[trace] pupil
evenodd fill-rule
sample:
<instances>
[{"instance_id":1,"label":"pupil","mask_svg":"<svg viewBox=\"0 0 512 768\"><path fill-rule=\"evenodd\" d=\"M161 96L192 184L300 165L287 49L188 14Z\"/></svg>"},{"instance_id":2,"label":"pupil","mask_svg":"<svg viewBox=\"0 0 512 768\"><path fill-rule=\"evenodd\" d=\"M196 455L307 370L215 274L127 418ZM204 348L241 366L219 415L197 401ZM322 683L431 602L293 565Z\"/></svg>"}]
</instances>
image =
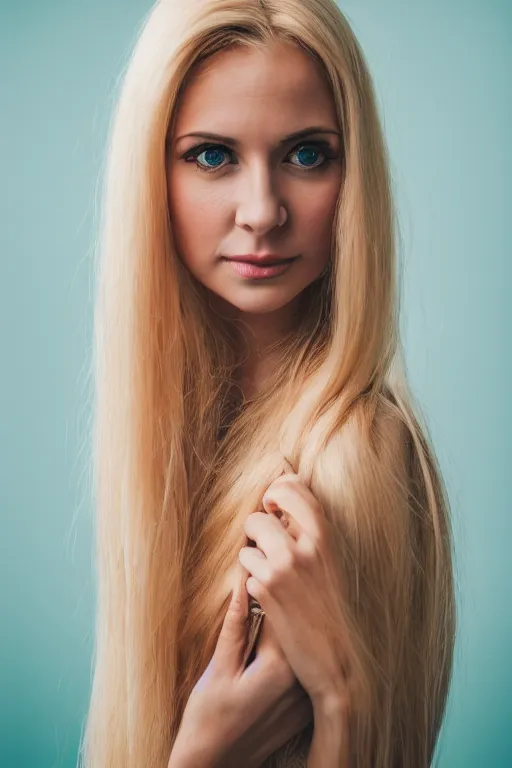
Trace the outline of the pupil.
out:
<instances>
[{"instance_id":1,"label":"pupil","mask_svg":"<svg viewBox=\"0 0 512 768\"><path fill-rule=\"evenodd\" d=\"M300 162L304 162L306 164L314 164L318 158L316 156L318 151L315 147L307 147L300 149L297 155Z\"/></svg>"},{"instance_id":2,"label":"pupil","mask_svg":"<svg viewBox=\"0 0 512 768\"><path fill-rule=\"evenodd\" d=\"M205 151L205 160L207 164L215 166L222 164L224 154L222 150L214 149L209 149Z\"/></svg>"}]
</instances>

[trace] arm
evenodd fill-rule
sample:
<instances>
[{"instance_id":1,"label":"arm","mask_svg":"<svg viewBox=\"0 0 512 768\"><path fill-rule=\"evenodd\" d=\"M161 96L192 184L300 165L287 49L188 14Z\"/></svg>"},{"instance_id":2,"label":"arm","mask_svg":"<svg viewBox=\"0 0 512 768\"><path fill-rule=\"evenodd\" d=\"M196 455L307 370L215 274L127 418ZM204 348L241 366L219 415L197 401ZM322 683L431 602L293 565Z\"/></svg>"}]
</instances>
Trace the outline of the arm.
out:
<instances>
[{"instance_id":1,"label":"arm","mask_svg":"<svg viewBox=\"0 0 512 768\"><path fill-rule=\"evenodd\" d=\"M181 743L176 744L172 751L168 765L168 768L212 768L216 765L216 761L212 757L206 750L202 750L197 738L191 744L190 740L187 744L182 745Z\"/></svg>"},{"instance_id":2,"label":"arm","mask_svg":"<svg viewBox=\"0 0 512 768\"><path fill-rule=\"evenodd\" d=\"M314 717L314 733L306 768L349 768L349 743L348 710L340 695L333 693L313 703Z\"/></svg>"}]
</instances>

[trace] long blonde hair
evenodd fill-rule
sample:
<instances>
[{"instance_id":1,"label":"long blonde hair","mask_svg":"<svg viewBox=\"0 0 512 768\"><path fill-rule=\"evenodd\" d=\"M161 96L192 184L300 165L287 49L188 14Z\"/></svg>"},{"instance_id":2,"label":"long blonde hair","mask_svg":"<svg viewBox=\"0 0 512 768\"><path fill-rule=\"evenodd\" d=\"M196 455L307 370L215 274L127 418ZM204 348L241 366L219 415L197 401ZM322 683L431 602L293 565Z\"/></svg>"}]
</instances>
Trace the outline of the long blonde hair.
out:
<instances>
[{"instance_id":1,"label":"long blonde hair","mask_svg":"<svg viewBox=\"0 0 512 768\"><path fill-rule=\"evenodd\" d=\"M96 520L97 604L93 684L81 760L89 768L165 768L188 695L210 659L229 595L229 574L245 541L242 521L258 507L263 492L289 462L317 496L334 530L349 638L343 640L350 654L353 715L350 738L355 766L422 768L430 765L446 705L452 667L455 621L451 530L445 489L426 428L406 384L399 334L399 291L396 228L386 150L368 66L348 23L332 0L160 0L147 17L123 80L110 138L97 276L94 358L95 394L93 447ZM320 63L331 86L343 137L344 157L343 179L333 226L332 257L329 271L303 292L304 311L293 332L276 346L279 359L264 393L238 408L233 386L241 354L233 328L210 309L203 286L196 284L175 253L167 197L165 146L180 92L195 64L230 45L263 45L276 39L294 42Z\"/></svg>"}]
</instances>

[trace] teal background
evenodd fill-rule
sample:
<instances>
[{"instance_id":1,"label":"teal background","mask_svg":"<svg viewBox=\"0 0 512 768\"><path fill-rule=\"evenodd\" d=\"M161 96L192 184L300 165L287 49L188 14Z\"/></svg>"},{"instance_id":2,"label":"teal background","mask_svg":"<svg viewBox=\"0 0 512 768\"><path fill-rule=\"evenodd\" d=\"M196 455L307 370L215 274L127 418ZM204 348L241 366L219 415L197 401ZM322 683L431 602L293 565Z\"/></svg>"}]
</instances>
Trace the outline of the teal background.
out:
<instances>
[{"instance_id":1,"label":"teal background","mask_svg":"<svg viewBox=\"0 0 512 768\"><path fill-rule=\"evenodd\" d=\"M142 0L65 0L0 1L1 257L0 306L2 332L0 506L1 521L0 560L2 591L0 650L0 768L73 768L89 695L94 589L92 565L92 513L88 469L90 402L89 367L92 323L92 245L97 223L98 185L114 86L149 3ZM453 686L439 750L441 768L505 768L512 765L512 621L510 605L510 451L507 444L511 430L510 297L510 202L512 114L510 100L512 4L503 0L423 0L348 0L342 6L365 50L374 78L388 139L401 222L404 269L403 330L411 382L425 411L453 505L460 626Z\"/></svg>"}]
</instances>

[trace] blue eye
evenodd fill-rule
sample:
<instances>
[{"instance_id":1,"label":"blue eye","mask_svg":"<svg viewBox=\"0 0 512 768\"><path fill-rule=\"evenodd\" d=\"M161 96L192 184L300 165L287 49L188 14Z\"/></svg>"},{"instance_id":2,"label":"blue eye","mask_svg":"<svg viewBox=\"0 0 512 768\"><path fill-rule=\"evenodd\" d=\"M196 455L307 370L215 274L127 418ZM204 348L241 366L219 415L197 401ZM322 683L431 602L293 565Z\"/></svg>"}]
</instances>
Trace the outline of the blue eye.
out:
<instances>
[{"instance_id":1,"label":"blue eye","mask_svg":"<svg viewBox=\"0 0 512 768\"><path fill-rule=\"evenodd\" d=\"M187 151L183 157L186 162L194 162L198 169L207 173L214 172L231 164L237 164L235 153L225 145L204 143ZM292 160L290 164L303 170L314 170L326 167L336 155L327 142L318 141L300 145L288 155L288 159L297 157L298 163ZM228 163L224 162L227 157Z\"/></svg>"},{"instance_id":2,"label":"blue eye","mask_svg":"<svg viewBox=\"0 0 512 768\"><path fill-rule=\"evenodd\" d=\"M226 154L225 150L216 147L212 147L205 150L196 156L197 161L204 154L204 163L200 162L201 165L206 165L207 168L217 168L221 165L224 158Z\"/></svg>"},{"instance_id":3,"label":"blue eye","mask_svg":"<svg viewBox=\"0 0 512 768\"><path fill-rule=\"evenodd\" d=\"M307 168L317 167L323 164L323 153L316 145L302 145L297 151L293 152L291 156L297 156L299 163L291 163L294 165ZM317 162L319 154L322 159L322 162L318 163Z\"/></svg>"},{"instance_id":4,"label":"blue eye","mask_svg":"<svg viewBox=\"0 0 512 768\"><path fill-rule=\"evenodd\" d=\"M200 171L208 172L213 172L220 168L225 167L226 163L223 162L226 156L233 159L233 152L223 145L203 144L193 148L186 153L183 158L187 162L194 162Z\"/></svg>"}]
</instances>

